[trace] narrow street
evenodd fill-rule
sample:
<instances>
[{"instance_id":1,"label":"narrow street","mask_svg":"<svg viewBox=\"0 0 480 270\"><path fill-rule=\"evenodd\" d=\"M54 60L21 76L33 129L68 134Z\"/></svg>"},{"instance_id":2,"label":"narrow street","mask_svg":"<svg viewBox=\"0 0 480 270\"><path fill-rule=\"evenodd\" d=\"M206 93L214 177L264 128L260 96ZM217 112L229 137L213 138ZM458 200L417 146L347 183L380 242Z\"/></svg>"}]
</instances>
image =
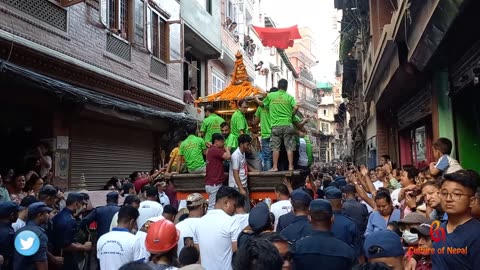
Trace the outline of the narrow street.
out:
<instances>
[{"instance_id":1,"label":"narrow street","mask_svg":"<svg viewBox=\"0 0 480 270\"><path fill-rule=\"evenodd\" d=\"M273 0L0 0L0 149L0 270L53 269L83 270L178 269L236 270L363 269L423 270L428 269L480 269L480 243L480 107L473 102L480 99L480 37L479 20L480 1L472 0L299 0L292 2Z\"/></svg>"}]
</instances>

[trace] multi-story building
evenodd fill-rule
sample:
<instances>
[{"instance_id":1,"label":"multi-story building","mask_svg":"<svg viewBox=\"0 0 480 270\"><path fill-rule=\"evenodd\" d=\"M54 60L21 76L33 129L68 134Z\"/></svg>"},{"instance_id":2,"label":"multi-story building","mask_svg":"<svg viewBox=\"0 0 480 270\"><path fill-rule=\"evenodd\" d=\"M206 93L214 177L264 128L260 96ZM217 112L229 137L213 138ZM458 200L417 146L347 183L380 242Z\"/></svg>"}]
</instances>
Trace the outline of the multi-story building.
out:
<instances>
[{"instance_id":1,"label":"multi-story building","mask_svg":"<svg viewBox=\"0 0 480 270\"><path fill-rule=\"evenodd\" d=\"M320 136L319 127L317 121L317 117L318 111L317 102L315 98L316 80L315 80L311 70L314 65L318 62L316 58L317 48L314 37L313 31L307 27L298 29L302 38L294 41L294 45L286 50L288 57L299 77L295 79L292 94L296 99L298 104L300 105L299 111L304 117L310 119L305 128L309 131L310 139L313 145L313 152L317 154L320 150ZM320 156L315 154L315 160L319 160Z\"/></svg>"},{"instance_id":2,"label":"multi-story building","mask_svg":"<svg viewBox=\"0 0 480 270\"><path fill-rule=\"evenodd\" d=\"M409 1L405 0L389 1L369 1L365 0L356 2L334 1L343 11L340 58L343 62L343 90L353 98L351 104L353 136L356 140L355 145L355 159L361 161L359 157L363 157L370 167L375 166L381 155L388 154L400 165L414 164L418 167L424 167L434 160L431 143L438 137L446 137L453 141L455 148L451 155L458 158L464 167L480 170L480 165L476 162L480 145L479 141L480 135L477 100L479 96L478 88L480 73L478 47L478 27L471 27L480 21L476 11L480 6L480 1ZM469 28L468 33L459 30Z\"/></svg>"},{"instance_id":3,"label":"multi-story building","mask_svg":"<svg viewBox=\"0 0 480 270\"><path fill-rule=\"evenodd\" d=\"M185 61L183 67L183 89L187 90L195 86L198 90L195 97L205 96L211 91L212 83L212 74L213 70L209 63L211 59L218 59L222 53L222 15L221 0L193 0L189 1L180 1L181 7L181 17L184 23L184 52Z\"/></svg>"},{"instance_id":4,"label":"multi-story building","mask_svg":"<svg viewBox=\"0 0 480 270\"><path fill-rule=\"evenodd\" d=\"M236 59L235 54L239 51L242 53L247 72L253 82L257 73L255 64L258 64L258 53L261 49L261 44L252 29L251 24L256 24L263 23L256 14L259 14L260 6L259 1L247 0L219 0L218 6L220 10L220 24L218 36L221 40L220 56L215 59L211 59L208 63L209 76L207 80L208 88L208 94L213 94L221 91L230 83Z\"/></svg>"},{"instance_id":5,"label":"multi-story building","mask_svg":"<svg viewBox=\"0 0 480 270\"><path fill-rule=\"evenodd\" d=\"M327 163L335 158L334 148L335 150L335 138L336 124L334 120L334 115L337 110L337 106L334 101L334 97L331 91L330 87L328 91L326 86L321 86L324 90L317 90L323 92L322 97L319 98L318 111L318 123L319 129L322 133L319 150L320 151L319 158L320 163Z\"/></svg>"},{"instance_id":6,"label":"multi-story building","mask_svg":"<svg viewBox=\"0 0 480 270\"><path fill-rule=\"evenodd\" d=\"M294 96L300 105L299 111L306 117L316 120L317 110L317 103L314 97L314 89L316 89L316 82L312 73L311 69L317 62L315 54L317 52L312 30L309 28L300 28L299 31L302 38L294 41L293 47L287 49L286 51L292 64L299 76L295 81L295 94Z\"/></svg>"},{"instance_id":7,"label":"multi-story building","mask_svg":"<svg viewBox=\"0 0 480 270\"><path fill-rule=\"evenodd\" d=\"M36 144L40 141L48 141L52 147L54 183L69 188L77 188L83 175L88 189L100 189L113 176L124 177L137 170L148 170L161 164L165 153L169 151L175 136L173 131L188 124L196 124L184 115L182 64L183 52L179 1L172 0L154 1L138 0L66 1L44 0L0 0L0 82L2 93L0 97L0 138L3 154L0 160L1 170L12 168L20 172L32 169L34 165Z\"/></svg>"}]
</instances>

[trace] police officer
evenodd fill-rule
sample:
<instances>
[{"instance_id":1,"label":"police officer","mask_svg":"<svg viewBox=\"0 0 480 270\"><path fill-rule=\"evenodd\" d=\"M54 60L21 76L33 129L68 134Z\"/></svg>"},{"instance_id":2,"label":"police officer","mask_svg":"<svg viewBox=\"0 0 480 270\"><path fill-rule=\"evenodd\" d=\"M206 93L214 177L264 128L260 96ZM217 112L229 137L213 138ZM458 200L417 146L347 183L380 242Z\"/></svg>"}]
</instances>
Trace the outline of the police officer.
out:
<instances>
[{"instance_id":1,"label":"police officer","mask_svg":"<svg viewBox=\"0 0 480 270\"><path fill-rule=\"evenodd\" d=\"M357 257L361 253L360 236L361 236L358 231L357 226L354 220L342 214L342 192L337 188L333 187L328 189L325 193L325 197L330 203L333 209L334 221L332 228L332 232L336 238L340 239L353 248L356 252Z\"/></svg>"},{"instance_id":2,"label":"police officer","mask_svg":"<svg viewBox=\"0 0 480 270\"><path fill-rule=\"evenodd\" d=\"M54 216L55 216L57 212L56 207L56 203L58 199L57 195L59 194L58 189L51 185L44 185L40 190L38 196L39 201L44 203L45 205L53 210L49 212L48 217L49 217L46 223L41 225L44 229L47 235L48 239L52 240L54 236L53 233L53 225L52 220ZM47 255L48 253L49 268L51 269L60 267L63 263L63 257L58 256L54 256L52 252L51 253L52 247L51 243L53 242L49 241L48 250Z\"/></svg>"},{"instance_id":3,"label":"police officer","mask_svg":"<svg viewBox=\"0 0 480 270\"><path fill-rule=\"evenodd\" d=\"M0 254L3 258L3 264L0 264L0 268L3 270L8 270L12 269L13 264L14 244L14 230L11 224L17 221L19 212L22 208L15 203L10 201L11 202L6 202L0 203Z\"/></svg>"},{"instance_id":4,"label":"police officer","mask_svg":"<svg viewBox=\"0 0 480 270\"><path fill-rule=\"evenodd\" d=\"M281 235L290 241L295 242L301 238L311 234L311 226L308 220L308 211L310 203L312 200L310 196L304 191L299 188L291 193L292 210L295 215L294 220L286 228L281 231Z\"/></svg>"},{"instance_id":5,"label":"police officer","mask_svg":"<svg viewBox=\"0 0 480 270\"><path fill-rule=\"evenodd\" d=\"M39 239L40 245L38 251L34 254L30 256L24 256L19 253L15 250L13 269L16 270L32 270L37 269L39 270L48 269L48 237L45 230L42 226L44 226L48 221L48 215L52 210L52 208L49 208L45 203L41 202L36 202L29 205L28 208L28 220L27 225L23 227L16 232L16 236L24 231L31 231L37 235Z\"/></svg>"},{"instance_id":6,"label":"police officer","mask_svg":"<svg viewBox=\"0 0 480 270\"><path fill-rule=\"evenodd\" d=\"M44 185L40 190L38 196L39 201L43 202L49 207L53 209L58 198L57 196L58 192L58 190L54 187L50 185Z\"/></svg>"},{"instance_id":7,"label":"police officer","mask_svg":"<svg viewBox=\"0 0 480 270\"><path fill-rule=\"evenodd\" d=\"M90 251L92 248L91 242L87 242L83 244L78 243L74 236L78 230L78 225L73 214L79 212L86 204L83 196L79 193L70 193L67 198L66 203L66 207L55 216L52 221L53 223L53 234L56 236L51 240L53 245L53 252L55 256L64 256L64 263L61 269L75 270L79 269L78 264L75 258L75 255Z\"/></svg>"},{"instance_id":8,"label":"police officer","mask_svg":"<svg viewBox=\"0 0 480 270\"><path fill-rule=\"evenodd\" d=\"M106 196L106 204L107 205L95 208L95 209L80 221L79 228L83 229L90 225L93 221L97 221L97 240L104 234L108 232L112 221L113 216L119 211L120 207L118 206L119 194L116 192L109 192Z\"/></svg>"},{"instance_id":9,"label":"police officer","mask_svg":"<svg viewBox=\"0 0 480 270\"><path fill-rule=\"evenodd\" d=\"M356 191L355 186L351 185L346 185L342 190L345 195L345 200L342 207L342 213L347 216L354 220L357 225L357 227L359 234L363 235L366 229L368 222L369 213L366 205L359 202L356 197Z\"/></svg>"},{"instance_id":10,"label":"police officer","mask_svg":"<svg viewBox=\"0 0 480 270\"><path fill-rule=\"evenodd\" d=\"M309 212L309 217L312 227L312 235L302 238L295 243L294 265L296 270L319 269L319 265L324 270L335 270L352 269L355 257L355 253L353 249L344 242L336 238L331 231L334 220L332 206L329 201L321 199L311 201Z\"/></svg>"}]
</instances>

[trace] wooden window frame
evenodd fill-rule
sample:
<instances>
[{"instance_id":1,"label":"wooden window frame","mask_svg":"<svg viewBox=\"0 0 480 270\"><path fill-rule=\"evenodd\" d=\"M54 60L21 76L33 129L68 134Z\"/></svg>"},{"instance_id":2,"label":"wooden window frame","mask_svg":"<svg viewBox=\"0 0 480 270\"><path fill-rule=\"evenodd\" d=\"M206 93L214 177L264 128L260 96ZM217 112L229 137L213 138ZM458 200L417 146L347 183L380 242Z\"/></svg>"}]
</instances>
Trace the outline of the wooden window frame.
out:
<instances>
[{"instance_id":1,"label":"wooden window frame","mask_svg":"<svg viewBox=\"0 0 480 270\"><path fill-rule=\"evenodd\" d=\"M132 0L132 6L131 27L132 31L131 42L139 46L147 48L146 47L146 22L147 4L148 0L136 0ZM142 24L142 28L143 38L142 43L138 43L136 40L137 31L136 27L137 23L137 12L136 3L139 1L141 1L143 6L142 9L143 14L143 18L141 22Z\"/></svg>"},{"instance_id":2,"label":"wooden window frame","mask_svg":"<svg viewBox=\"0 0 480 270\"><path fill-rule=\"evenodd\" d=\"M69 7L82 2L85 2L85 0L59 0L60 5L65 8L68 7Z\"/></svg>"},{"instance_id":3,"label":"wooden window frame","mask_svg":"<svg viewBox=\"0 0 480 270\"><path fill-rule=\"evenodd\" d=\"M134 31L135 23L134 19L135 7L135 1L127 0L100 0L100 21L109 31L113 33L119 38L128 42L132 42L134 39ZM126 34L122 33L121 26L122 26L121 11L121 1L126 1L126 8L128 13L125 19L127 29L125 33ZM113 1L115 7L114 9L116 13L115 15L114 26L110 25L110 1Z\"/></svg>"},{"instance_id":4,"label":"wooden window frame","mask_svg":"<svg viewBox=\"0 0 480 270\"><path fill-rule=\"evenodd\" d=\"M146 10L145 17L146 25L144 28L146 33L145 38L145 44L147 49L152 55L152 56L165 63L184 63L184 44L183 36L184 32L183 29L184 25L183 20L170 20L164 15L166 14L163 10L159 10L158 7L151 5L149 1L146 5ZM170 32L171 26L176 24L180 25L180 52L179 52L181 56L180 59L171 59ZM152 12L158 17L158 27L159 31L158 40L159 47L158 58L155 54L153 47L153 39L155 36L153 32L154 29L153 24L153 19ZM163 33L161 26L163 22L164 24Z\"/></svg>"}]
</instances>

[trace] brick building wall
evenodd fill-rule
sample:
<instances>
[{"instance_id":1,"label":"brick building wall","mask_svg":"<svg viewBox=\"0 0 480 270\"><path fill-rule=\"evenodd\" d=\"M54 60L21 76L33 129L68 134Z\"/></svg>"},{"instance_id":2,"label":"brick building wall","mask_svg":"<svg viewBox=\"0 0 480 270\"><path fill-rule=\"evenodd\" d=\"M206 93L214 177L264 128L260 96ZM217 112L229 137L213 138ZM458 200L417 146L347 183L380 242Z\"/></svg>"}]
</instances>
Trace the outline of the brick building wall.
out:
<instances>
[{"instance_id":1,"label":"brick building wall","mask_svg":"<svg viewBox=\"0 0 480 270\"><path fill-rule=\"evenodd\" d=\"M162 93L181 100L183 95L182 86L182 64L168 64L167 79L150 72L150 54L143 46L131 45L131 61L126 60L106 51L107 33L109 32L100 22L98 1L88 0L65 9L57 7L52 9L63 14L66 9L66 32L44 21L49 21L48 16L44 14L43 18L33 11L27 12L34 15L28 14L8 5L2 0L0 4L0 30L9 32L38 44L54 50L60 53L77 59L83 62L110 72L124 78L150 88L154 94ZM179 19L179 4L174 0L164 0L161 5L171 16L170 20ZM34 0L50 4L48 0ZM48 73L48 71L39 71L43 73Z\"/></svg>"},{"instance_id":2,"label":"brick building wall","mask_svg":"<svg viewBox=\"0 0 480 270\"><path fill-rule=\"evenodd\" d=\"M389 128L387 119L384 118L380 112L377 111L376 119L377 123L377 129L376 127L377 137L377 163L382 155L389 154L390 154L389 139Z\"/></svg>"}]
</instances>

